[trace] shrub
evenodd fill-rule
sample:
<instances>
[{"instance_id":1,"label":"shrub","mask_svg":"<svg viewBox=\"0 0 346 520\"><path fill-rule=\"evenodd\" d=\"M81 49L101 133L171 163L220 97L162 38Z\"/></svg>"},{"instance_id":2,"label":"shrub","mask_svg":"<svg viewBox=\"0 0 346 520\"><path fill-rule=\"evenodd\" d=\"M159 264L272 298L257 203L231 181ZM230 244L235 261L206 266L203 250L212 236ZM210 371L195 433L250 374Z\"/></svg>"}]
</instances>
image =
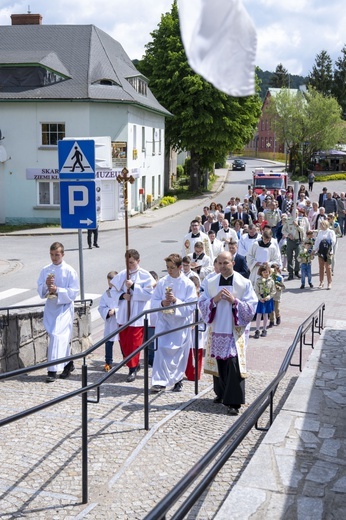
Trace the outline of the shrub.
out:
<instances>
[{"instance_id":1,"label":"shrub","mask_svg":"<svg viewBox=\"0 0 346 520\"><path fill-rule=\"evenodd\" d=\"M161 207L164 207L169 205L175 203L177 199L175 196L164 196L159 203L160 208Z\"/></svg>"},{"instance_id":2,"label":"shrub","mask_svg":"<svg viewBox=\"0 0 346 520\"><path fill-rule=\"evenodd\" d=\"M178 165L176 169L177 176L178 178L184 175L184 166L182 165Z\"/></svg>"}]
</instances>

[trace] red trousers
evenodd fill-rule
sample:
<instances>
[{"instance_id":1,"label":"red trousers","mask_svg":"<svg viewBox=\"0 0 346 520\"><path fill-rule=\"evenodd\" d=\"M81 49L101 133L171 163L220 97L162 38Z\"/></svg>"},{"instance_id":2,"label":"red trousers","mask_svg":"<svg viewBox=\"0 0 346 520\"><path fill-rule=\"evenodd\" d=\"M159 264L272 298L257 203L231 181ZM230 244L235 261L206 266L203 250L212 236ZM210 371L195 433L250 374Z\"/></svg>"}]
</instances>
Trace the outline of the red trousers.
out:
<instances>
[{"instance_id":1,"label":"red trousers","mask_svg":"<svg viewBox=\"0 0 346 520\"><path fill-rule=\"evenodd\" d=\"M194 381L195 379L196 362L195 359L195 349L190 348L187 366L185 372L186 377L190 381ZM198 363L197 361L198 369L198 380L200 379L202 366L203 354L203 349L198 349Z\"/></svg>"},{"instance_id":2,"label":"red trousers","mask_svg":"<svg viewBox=\"0 0 346 520\"><path fill-rule=\"evenodd\" d=\"M119 341L122 353L124 358L126 357L136 350L143 342L144 328L143 326L137 327L131 327L131 326L119 333ZM134 368L138 366L140 357L140 354L136 354L126 365L130 368Z\"/></svg>"}]
</instances>

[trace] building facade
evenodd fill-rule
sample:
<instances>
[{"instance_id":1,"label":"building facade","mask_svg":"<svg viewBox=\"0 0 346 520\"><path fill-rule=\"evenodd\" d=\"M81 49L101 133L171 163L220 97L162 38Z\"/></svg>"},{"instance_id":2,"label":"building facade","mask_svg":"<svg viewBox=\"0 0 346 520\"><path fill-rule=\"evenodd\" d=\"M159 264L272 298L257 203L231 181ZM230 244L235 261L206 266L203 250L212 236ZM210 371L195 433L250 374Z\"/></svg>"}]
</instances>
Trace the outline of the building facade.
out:
<instances>
[{"instance_id":1,"label":"building facade","mask_svg":"<svg viewBox=\"0 0 346 520\"><path fill-rule=\"evenodd\" d=\"M115 220L123 217L122 185L116 181L117 174L125 166L136 180L129 188L129 213L139 211L147 199L156 200L164 194L165 138L165 118L171 115L158 102L149 89L147 79L139 73L119 43L93 25L82 26L42 25L40 15L28 14L24 15L12 15L12 25L0 27L0 223L54 223L60 221L60 200L58 158L58 141L65 138L91 138L97 136L107 136L111 146L111 164L96 165L97 206L99 220Z\"/></svg>"}]
</instances>

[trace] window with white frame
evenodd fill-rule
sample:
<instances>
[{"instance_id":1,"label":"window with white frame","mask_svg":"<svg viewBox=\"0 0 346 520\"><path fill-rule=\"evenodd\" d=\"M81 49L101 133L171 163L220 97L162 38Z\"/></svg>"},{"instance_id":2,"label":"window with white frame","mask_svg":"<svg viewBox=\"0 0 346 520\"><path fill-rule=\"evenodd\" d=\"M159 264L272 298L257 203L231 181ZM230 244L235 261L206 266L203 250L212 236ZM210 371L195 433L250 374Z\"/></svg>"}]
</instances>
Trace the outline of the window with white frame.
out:
<instances>
[{"instance_id":1,"label":"window with white frame","mask_svg":"<svg viewBox=\"0 0 346 520\"><path fill-rule=\"evenodd\" d=\"M155 200L155 176L152 176L152 181L151 192L153 200Z\"/></svg>"},{"instance_id":2,"label":"window with white frame","mask_svg":"<svg viewBox=\"0 0 346 520\"><path fill-rule=\"evenodd\" d=\"M145 128L146 127L142 126L142 152L145 152L146 147L145 134Z\"/></svg>"},{"instance_id":3,"label":"window with white frame","mask_svg":"<svg viewBox=\"0 0 346 520\"><path fill-rule=\"evenodd\" d=\"M155 155L155 128L153 128L152 131L152 155Z\"/></svg>"},{"instance_id":4,"label":"window with white frame","mask_svg":"<svg viewBox=\"0 0 346 520\"><path fill-rule=\"evenodd\" d=\"M133 125L133 149L137 149L137 126L135 125Z\"/></svg>"},{"instance_id":5,"label":"window with white frame","mask_svg":"<svg viewBox=\"0 0 346 520\"><path fill-rule=\"evenodd\" d=\"M65 123L41 123L41 138L42 146L57 146L59 140L62 140L65 136Z\"/></svg>"},{"instance_id":6,"label":"window with white frame","mask_svg":"<svg viewBox=\"0 0 346 520\"><path fill-rule=\"evenodd\" d=\"M60 206L60 198L59 181L38 181L37 186L38 184L38 206Z\"/></svg>"},{"instance_id":7,"label":"window with white frame","mask_svg":"<svg viewBox=\"0 0 346 520\"><path fill-rule=\"evenodd\" d=\"M159 141L158 148L159 146L158 152L160 156L162 153L162 129L159 129Z\"/></svg>"}]
</instances>

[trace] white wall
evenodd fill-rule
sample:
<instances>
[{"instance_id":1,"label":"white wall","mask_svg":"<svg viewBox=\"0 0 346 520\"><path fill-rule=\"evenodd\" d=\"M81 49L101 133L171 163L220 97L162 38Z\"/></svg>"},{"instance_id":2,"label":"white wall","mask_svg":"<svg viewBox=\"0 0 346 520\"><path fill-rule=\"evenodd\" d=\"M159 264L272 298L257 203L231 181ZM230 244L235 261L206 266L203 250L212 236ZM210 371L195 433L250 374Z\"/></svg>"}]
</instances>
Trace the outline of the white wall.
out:
<instances>
[{"instance_id":1,"label":"white wall","mask_svg":"<svg viewBox=\"0 0 346 520\"><path fill-rule=\"evenodd\" d=\"M128 169L140 168L141 175L145 176L147 193L151 193L152 177L155 176L155 191L153 195L156 199L159 191L163 195L164 161L164 118L154 113L124 104L100 103L42 102L21 102L1 103L1 129L6 139L2 142L12 160L0 164L0 220L14 223L51 221L60 219L60 209L37 208L37 181L26 179L26 168L40 168L58 169L58 147L41 148L41 123L65 123L66 137L75 136L82 137L108 135L115 141L128 141ZM158 142L157 151L153 156L148 144L146 152L142 152L142 126L146 126L146 140L150 142L152 138L152 128L161 129L162 139L162 154L158 155ZM139 210L139 201L138 188L142 186L139 178L134 189L130 190L129 208ZM137 125L137 142L138 158L133 160L133 125ZM158 189L159 175L162 186Z\"/></svg>"}]
</instances>

